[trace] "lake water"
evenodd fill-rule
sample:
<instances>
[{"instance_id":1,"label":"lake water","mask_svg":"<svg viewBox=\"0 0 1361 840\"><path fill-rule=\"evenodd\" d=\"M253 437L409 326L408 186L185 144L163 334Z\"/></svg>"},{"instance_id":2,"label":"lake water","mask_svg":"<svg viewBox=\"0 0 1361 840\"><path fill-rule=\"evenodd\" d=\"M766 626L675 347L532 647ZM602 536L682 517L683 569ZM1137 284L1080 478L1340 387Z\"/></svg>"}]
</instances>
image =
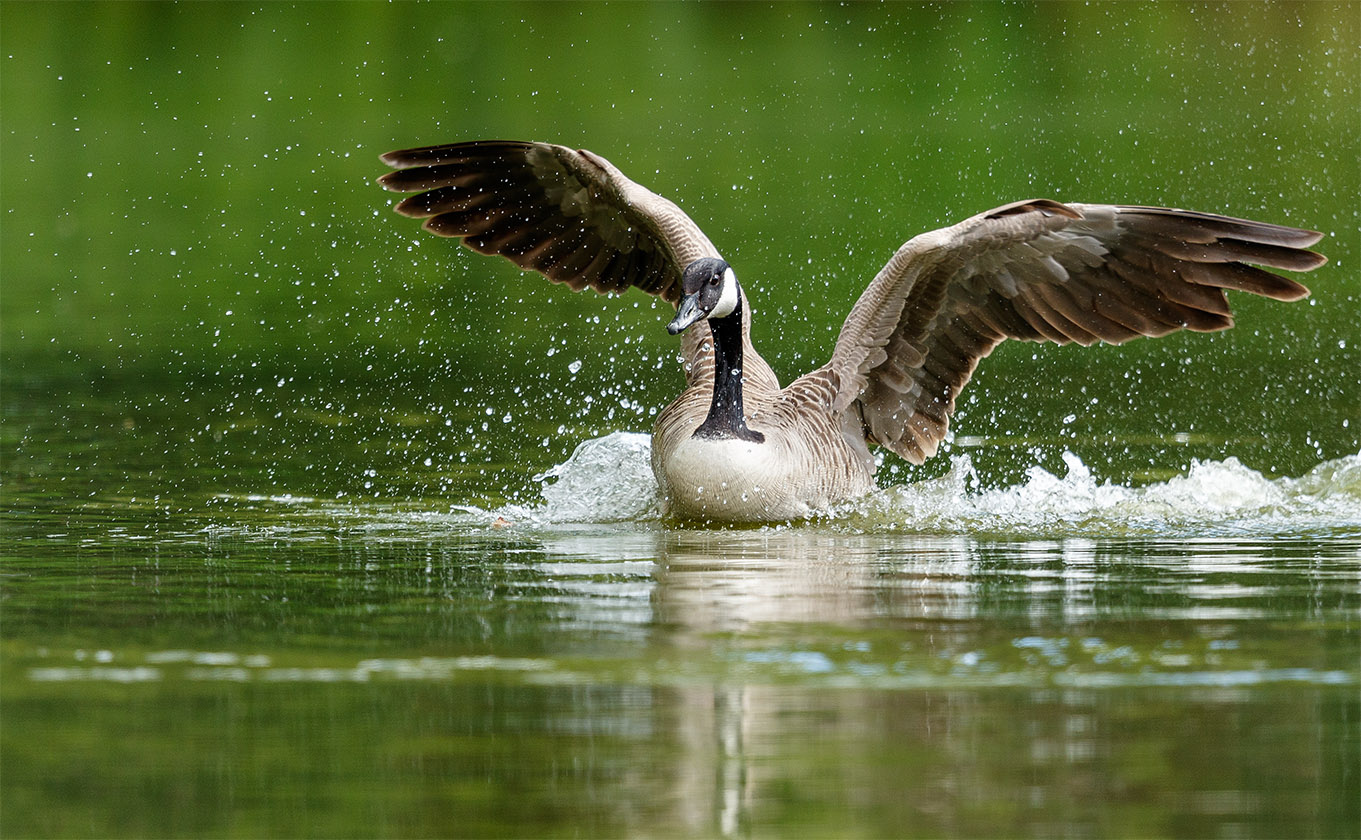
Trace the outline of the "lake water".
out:
<instances>
[{"instance_id":1,"label":"lake water","mask_svg":"<svg viewBox=\"0 0 1361 840\"><path fill-rule=\"evenodd\" d=\"M5 5L0 301L0 834L7 836L1034 836L1341 837L1361 835L1361 293L1357 195L1361 188L1361 24L1348 6L728 6L370 6ZM1091 349L1004 345L979 368L940 457L921 468L886 459L877 493L808 523L708 530L659 520L644 432L681 383L663 312L649 300L580 297L418 233L372 183L385 149L482 136L561 140L593 149L682 204L738 266L758 311L755 341L785 380L823 360L848 305L893 248L909 235L1025 195L1192 206L1319 228L1330 264L1304 279L1315 294L1297 305L1235 299L1235 330Z\"/></svg>"},{"instance_id":2,"label":"lake water","mask_svg":"<svg viewBox=\"0 0 1361 840\"><path fill-rule=\"evenodd\" d=\"M1132 488L1097 482L1072 454L1062 477L1038 469L1017 485L984 489L964 455L940 478L891 488L835 517L783 527L697 531L656 522L644 435L619 434L588 443L536 500L483 509L438 498L324 498L256 492L253 463L224 475L176 461L194 437L94 397L63 407L26 393L8 404L3 654L5 821L16 833L50 835L722 835L1159 834L1344 835L1357 825L1361 555L1361 457L1335 459L1296 479L1269 479L1234 461L1201 462L1181 476Z\"/></svg>"}]
</instances>

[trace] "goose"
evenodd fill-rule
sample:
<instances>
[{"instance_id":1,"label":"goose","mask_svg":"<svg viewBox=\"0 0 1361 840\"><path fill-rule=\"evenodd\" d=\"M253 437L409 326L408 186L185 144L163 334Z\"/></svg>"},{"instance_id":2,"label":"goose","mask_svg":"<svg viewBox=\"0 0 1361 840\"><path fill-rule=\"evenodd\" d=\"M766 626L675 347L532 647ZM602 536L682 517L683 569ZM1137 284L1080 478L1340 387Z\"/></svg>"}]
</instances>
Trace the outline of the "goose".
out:
<instances>
[{"instance_id":1,"label":"goose","mask_svg":"<svg viewBox=\"0 0 1361 840\"><path fill-rule=\"evenodd\" d=\"M937 453L958 398L980 360L1005 339L1087 345L1161 336L1183 329L1208 333L1233 326L1225 289L1293 302L1310 294L1302 284L1255 266L1305 273L1325 263L1325 257L1308 249L1322 233L1219 215L1160 207L1070 203L1042 198L1011 203L906 241L868 285L848 313L827 363L783 386L750 342L752 308L732 266L679 206L635 182L600 155L551 143L486 140L392 151L380 157L392 169L377 180L387 190L409 194L392 209L482 254L497 255L571 289L620 294L633 287L676 306L667 332L679 335L686 384L678 398L658 414L652 436L651 462L667 517L734 524L804 519L873 491L876 462L869 446L884 447L916 465Z\"/></svg>"}]
</instances>

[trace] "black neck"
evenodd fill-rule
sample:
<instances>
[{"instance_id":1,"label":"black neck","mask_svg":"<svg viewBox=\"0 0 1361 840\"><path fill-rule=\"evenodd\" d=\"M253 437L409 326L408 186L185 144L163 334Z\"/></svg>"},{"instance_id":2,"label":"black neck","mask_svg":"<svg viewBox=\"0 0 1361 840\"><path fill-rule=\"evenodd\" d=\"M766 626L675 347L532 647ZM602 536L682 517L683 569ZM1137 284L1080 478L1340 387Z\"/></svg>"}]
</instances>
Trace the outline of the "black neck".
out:
<instances>
[{"instance_id":1,"label":"black neck","mask_svg":"<svg viewBox=\"0 0 1361 840\"><path fill-rule=\"evenodd\" d=\"M715 362L713 397L707 417L694 433L695 437L715 439L738 439L759 443L764 441L764 435L748 428L743 415L742 376L743 353L742 342L742 307L740 297L737 307L729 316L708 320L714 344Z\"/></svg>"}]
</instances>

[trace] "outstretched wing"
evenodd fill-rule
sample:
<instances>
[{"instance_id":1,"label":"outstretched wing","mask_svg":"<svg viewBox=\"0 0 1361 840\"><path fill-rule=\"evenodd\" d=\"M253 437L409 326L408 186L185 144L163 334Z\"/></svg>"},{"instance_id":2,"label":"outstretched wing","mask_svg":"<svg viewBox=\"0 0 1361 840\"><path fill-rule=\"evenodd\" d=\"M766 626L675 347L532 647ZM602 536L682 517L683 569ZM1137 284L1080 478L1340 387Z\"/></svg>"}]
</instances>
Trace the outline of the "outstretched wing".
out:
<instances>
[{"instance_id":1,"label":"outstretched wing","mask_svg":"<svg viewBox=\"0 0 1361 840\"><path fill-rule=\"evenodd\" d=\"M621 293L632 286L676 304L683 267L694 259L719 256L707 237L675 204L628 179L607 160L588 151L544 143L499 140L471 142L390 152L380 158L396 170L377 179L387 190L418 193L400 201L394 209L403 215L425 219L424 228L437 235L460 238L467 247L484 254L498 255L578 291L588 287L600 293Z\"/></svg>"},{"instance_id":2,"label":"outstretched wing","mask_svg":"<svg viewBox=\"0 0 1361 840\"><path fill-rule=\"evenodd\" d=\"M695 259L720 255L699 227L673 203L629 179L605 159L589 151L536 142L492 140L392 151L380 158L397 170L381 176L377 182L390 191L417 193L400 201L393 209L406 216L425 219L424 229L441 236L456 237L475 252L502 256L523 269L535 271L578 292L588 287L598 292L619 294L633 286L677 305L683 268ZM687 378L692 385L708 376L713 366L709 329L691 329L681 338ZM749 347L749 318L744 320L744 343ZM758 360L752 367L762 374L766 366Z\"/></svg>"},{"instance_id":3,"label":"outstretched wing","mask_svg":"<svg viewBox=\"0 0 1361 840\"><path fill-rule=\"evenodd\" d=\"M1234 289L1288 302L1308 295L1304 285L1247 264L1294 271L1311 271L1327 260L1306 248L1321 239L1321 233L1210 214L1153 207L1072 204L1035 200L1006 205L947 228L915 237L900 248L863 293L846 319L829 365L809 375L826 379L833 389L834 410L859 410L867 438L918 464L933 455L946 432L955 401L980 360L1005 338L1089 345L1098 341L1119 343L1141 336L1161 336L1180 329L1211 331L1232 327L1232 315L1223 290Z\"/></svg>"}]
</instances>

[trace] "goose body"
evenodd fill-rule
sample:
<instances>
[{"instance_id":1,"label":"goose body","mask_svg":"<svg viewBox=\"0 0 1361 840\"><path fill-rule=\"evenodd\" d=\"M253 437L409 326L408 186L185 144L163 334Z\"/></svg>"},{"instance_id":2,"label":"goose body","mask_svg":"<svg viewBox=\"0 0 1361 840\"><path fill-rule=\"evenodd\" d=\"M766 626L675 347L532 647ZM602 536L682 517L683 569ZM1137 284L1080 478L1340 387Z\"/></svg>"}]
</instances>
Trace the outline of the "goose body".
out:
<instances>
[{"instance_id":1,"label":"goose body","mask_svg":"<svg viewBox=\"0 0 1361 840\"><path fill-rule=\"evenodd\" d=\"M734 437L712 437L695 434L710 408L711 395L705 386L691 387L660 413L652 437L652 468L670 513L683 518L740 521L773 521L805 517L845 500L860 496L874 489L874 462L858 423L846 422L850 415L817 409L821 397L805 383L785 389L772 388L746 398L747 426L764 438L760 442Z\"/></svg>"},{"instance_id":2,"label":"goose body","mask_svg":"<svg viewBox=\"0 0 1361 840\"><path fill-rule=\"evenodd\" d=\"M498 255L576 290L620 293L634 286L677 306L669 330L680 338L687 386L659 415L652 435L652 464L667 512L676 517L738 522L778 521L806 517L874 489L872 443L918 464L936 453L957 398L981 358L1005 339L1085 344L1164 335L1179 329L1214 332L1233 325L1224 290L1233 289L1288 302L1309 294L1303 285L1258 267L1308 272L1326 260L1307 248L1322 237L1316 232L1211 214L1155 207L1061 203L1043 198L1006 205L905 242L870 283L847 316L829 362L783 387L750 343L751 310L734 271L694 222L675 204L635 183L599 155L558 145L515 141L481 141L390 152L381 158L396 170L378 179L387 190L412 193L394 208L481 253Z\"/></svg>"}]
</instances>

